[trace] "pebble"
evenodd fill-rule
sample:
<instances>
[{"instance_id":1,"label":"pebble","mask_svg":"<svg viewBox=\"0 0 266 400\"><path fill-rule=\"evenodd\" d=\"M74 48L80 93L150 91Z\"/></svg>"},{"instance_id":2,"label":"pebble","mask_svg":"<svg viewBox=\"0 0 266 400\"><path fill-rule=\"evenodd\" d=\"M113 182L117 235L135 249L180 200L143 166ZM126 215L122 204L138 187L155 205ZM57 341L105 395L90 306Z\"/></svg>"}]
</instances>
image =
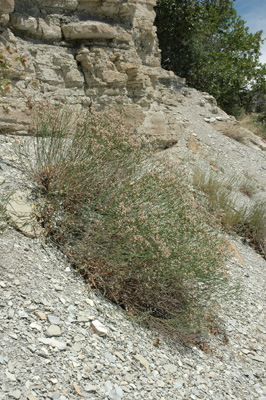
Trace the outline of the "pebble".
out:
<instances>
[{"instance_id":1,"label":"pebble","mask_svg":"<svg viewBox=\"0 0 266 400\"><path fill-rule=\"evenodd\" d=\"M11 398L20 399L21 395L21 391L19 390L16 390L9 392L9 395Z\"/></svg>"},{"instance_id":2,"label":"pebble","mask_svg":"<svg viewBox=\"0 0 266 400\"><path fill-rule=\"evenodd\" d=\"M140 362L140 364L146 368L147 373L150 373L149 363L142 355L138 354L137 353L134 357L134 359Z\"/></svg>"},{"instance_id":3,"label":"pebble","mask_svg":"<svg viewBox=\"0 0 266 400\"><path fill-rule=\"evenodd\" d=\"M47 318L50 324L53 325L58 325L60 323L60 319L57 317L52 315L48 315Z\"/></svg>"},{"instance_id":4,"label":"pebble","mask_svg":"<svg viewBox=\"0 0 266 400\"><path fill-rule=\"evenodd\" d=\"M99 320L95 320L93 321L92 321L90 325L93 331L96 333L100 336L106 336L108 332L108 331L104 326Z\"/></svg>"},{"instance_id":5,"label":"pebble","mask_svg":"<svg viewBox=\"0 0 266 400\"><path fill-rule=\"evenodd\" d=\"M51 325L47 328L46 333L46 334L48 337L59 336L61 335L61 330L59 326L55 325Z\"/></svg>"}]
</instances>

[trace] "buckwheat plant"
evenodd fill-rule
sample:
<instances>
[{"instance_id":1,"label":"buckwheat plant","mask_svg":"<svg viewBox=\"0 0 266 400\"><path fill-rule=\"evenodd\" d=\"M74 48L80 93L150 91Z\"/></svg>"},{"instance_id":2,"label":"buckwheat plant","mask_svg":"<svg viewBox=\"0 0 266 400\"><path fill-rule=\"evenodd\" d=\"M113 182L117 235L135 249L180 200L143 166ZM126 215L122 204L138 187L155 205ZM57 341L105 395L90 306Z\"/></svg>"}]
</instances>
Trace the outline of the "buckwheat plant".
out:
<instances>
[{"instance_id":1,"label":"buckwheat plant","mask_svg":"<svg viewBox=\"0 0 266 400\"><path fill-rule=\"evenodd\" d=\"M225 268L225 247L217 226L201 209L184 179L163 159L157 160L143 140L128 130L113 110L99 113L94 110L76 114L67 110L57 110L48 103L38 105L32 129L35 139L33 152L22 151L25 165L37 184L39 195L36 201L39 220L47 234L56 242L86 279L89 284L111 300L123 307L129 313L151 326L155 326L173 334L181 332L198 332L208 325L208 317L213 315L216 306L215 293L222 288L225 297L228 289L228 281Z\"/></svg>"}]
</instances>

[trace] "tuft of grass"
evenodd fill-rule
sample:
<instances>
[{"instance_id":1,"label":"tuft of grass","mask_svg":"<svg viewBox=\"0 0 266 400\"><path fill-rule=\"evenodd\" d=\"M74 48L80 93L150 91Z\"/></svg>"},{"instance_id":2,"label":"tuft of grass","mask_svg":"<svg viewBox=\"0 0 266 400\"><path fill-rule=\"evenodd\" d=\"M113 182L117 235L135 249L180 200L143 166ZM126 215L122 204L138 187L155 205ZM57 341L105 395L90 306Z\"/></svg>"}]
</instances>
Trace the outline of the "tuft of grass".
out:
<instances>
[{"instance_id":1,"label":"tuft of grass","mask_svg":"<svg viewBox=\"0 0 266 400\"><path fill-rule=\"evenodd\" d=\"M235 232L250 242L253 247L265 257L266 257L266 202L261 200L257 200L249 207L237 207L236 200L232 195L232 185L230 181L220 181L212 175L208 175L199 170L196 170L193 177L194 186L199 190L205 194L205 207L214 215L216 219L225 230L229 232ZM254 194L255 190L254 186L250 183L242 183L238 189L250 197Z\"/></svg>"},{"instance_id":2,"label":"tuft of grass","mask_svg":"<svg viewBox=\"0 0 266 400\"><path fill-rule=\"evenodd\" d=\"M35 181L39 195L38 204L38 218L48 236L67 254L72 263L81 273L90 285L138 319L150 326L156 326L173 334L184 332L199 332L207 326L216 306L215 293L222 288L223 297L229 288L225 267L226 246L212 217L202 213L189 187L171 166L162 157L159 162L150 153L142 139L129 132L118 117L111 111L97 113L93 110L85 114L76 116L68 110L57 110L47 104L38 108L33 129L35 140L33 148L24 147L20 153L23 164Z\"/></svg>"},{"instance_id":3,"label":"tuft of grass","mask_svg":"<svg viewBox=\"0 0 266 400\"><path fill-rule=\"evenodd\" d=\"M247 182L243 182L240 186L239 189L242 193L251 198L256 192L256 188L255 185L250 182L246 181Z\"/></svg>"},{"instance_id":4,"label":"tuft of grass","mask_svg":"<svg viewBox=\"0 0 266 400\"><path fill-rule=\"evenodd\" d=\"M221 128L220 131L226 136L234 140L243 144L246 144L248 141L248 136L244 129L242 128L240 124L231 124L229 125L227 124Z\"/></svg>"},{"instance_id":5,"label":"tuft of grass","mask_svg":"<svg viewBox=\"0 0 266 400\"><path fill-rule=\"evenodd\" d=\"M265 142L266 138L266 125L265 121L260 114L250 113L252 114L246 114L242 115L239 119L241 126L248 129L256 135L260 136Z\"/></svg>"}]
</instances>

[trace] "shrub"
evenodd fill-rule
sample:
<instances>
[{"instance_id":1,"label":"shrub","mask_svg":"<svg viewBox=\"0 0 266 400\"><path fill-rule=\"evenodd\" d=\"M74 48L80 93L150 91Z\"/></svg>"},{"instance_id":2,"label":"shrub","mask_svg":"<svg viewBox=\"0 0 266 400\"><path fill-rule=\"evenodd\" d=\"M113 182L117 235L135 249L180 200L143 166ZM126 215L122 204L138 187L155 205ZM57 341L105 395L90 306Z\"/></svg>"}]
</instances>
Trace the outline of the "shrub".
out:
<instances>
[{"instance_id":1,"label":"shrub","mask_svg":"<svg viewBox=\"0 0 266 400\"><path fill-rule=\"evenodd\" d=\"M7 92L10 88L12 83L10 79L12 78L12 72L11 75L9 70L15 69L19 65L25 67L26 61L26 54L22 55L18 53L15 49L11 47L4 37L0 35L0 92Z\"/></svg>"},{"instance_id":2,"label":"shrub","mask_svg":"<svg viewBox=\"0 0 266 400\"><path fill-rule=\"evenodd\" d=\"M38 209L40 221L45 229L69 257L90 284L111 300L120 305L130 313L151 325L160 326L172 332L197 330L207 324L207 316L211 314L216 288L226 288L227 280L224 268L225 246L211 219L199 211L189 187L165 160L156 161L147 150L144 142L126 130L113 112L98 113L91 111L82 116L73 117L73 113L53 109L49 105L40 106L35 119L34 133L36 137L34 147L35 159L29 162L31 151L24 148L22 156L30 165L29 170L37 183L40 192L45 198L40 199Z\"/></svg>"}]
</instances>

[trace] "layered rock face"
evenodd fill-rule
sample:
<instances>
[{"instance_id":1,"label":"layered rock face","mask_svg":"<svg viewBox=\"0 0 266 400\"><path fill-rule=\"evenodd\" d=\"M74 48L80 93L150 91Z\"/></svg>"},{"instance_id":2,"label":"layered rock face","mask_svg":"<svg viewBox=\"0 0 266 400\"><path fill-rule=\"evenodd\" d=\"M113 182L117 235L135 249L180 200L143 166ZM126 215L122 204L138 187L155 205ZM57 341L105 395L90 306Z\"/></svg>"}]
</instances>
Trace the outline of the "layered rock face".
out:
<instances>
[{"instance_id":1,"label":"layered rock face","mask_svg":"<svg viewBox=\"0 0 266 400\"><path fill-rule=\"evenodd\" d=\"M49 100L55 104L68 104L88 107L92 101L102 108L111 104L124 111L128 121L133 122L135 126L153 136L171 140L183 127L185 122L168 110L168 106L175 106L178 101L178 91L183 85L183 80L177 77L171 72L163 70L160 65L160 53L157 42L156 29L153 25L155 16L154 7L157 0L1 0L0 13L2 44L4 51L11 41L11 49L16 48L17 53L24 55L27 60L25 68L18 64L8 72L14 83L11 90L2 97L0 105L1 119L0 128L2 132L26 133L32 105L37 101Z\"/></svg>"}]
</instances>

